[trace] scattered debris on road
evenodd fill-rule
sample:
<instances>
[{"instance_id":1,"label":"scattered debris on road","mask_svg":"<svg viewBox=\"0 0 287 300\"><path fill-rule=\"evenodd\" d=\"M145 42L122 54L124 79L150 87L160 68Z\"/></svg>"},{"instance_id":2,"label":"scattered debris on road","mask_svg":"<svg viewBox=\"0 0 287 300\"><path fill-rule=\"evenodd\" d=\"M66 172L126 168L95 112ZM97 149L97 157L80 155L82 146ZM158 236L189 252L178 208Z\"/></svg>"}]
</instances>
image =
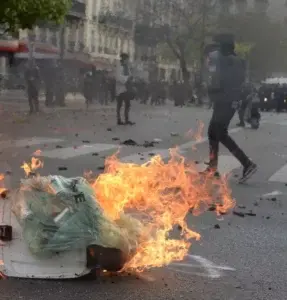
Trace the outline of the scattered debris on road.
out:
<instances>
[{"instance_id":1,"label":"scattered debris on road","mask_svg":"<svg viewBox=\"0 0 287 300\"><path fill-rule=\"evenodd\" d=\"M115 141L119 141L120 139L116 137L113 137L112 140Z\"/></svg>"},{"instance_id":2,"label":"scattered debris on road","mask_svg":"<svg viewBox=\"0 0 287 300\"><path fill-rule=\"evenodd\" d=\"M59 166L61 167L58 167L58 171L64 171L68 170L68 168L63 166Z\"/></svg>"},{"instance_id":3,"label":"scattered debris on road","mask_svg":"<svg viewBox=\"0 0 287 300\"><path fill-rule=\"evenodd\" d=\"M133 140L131 139L127 139L129 140L126 140L121 143L122 145L131 146L139 146L139 144Z\"/></svg>"},{"instance_id":4,"label":"scattered debris on road","mask_svg":"<svg viewBox=\"0 0 287 300\"><path fill-rule=\"evenodd\" d=\"M280 191L276 190L275 191L268 193L264 194L261 196L261 200L266 199L264 200L268 200L277 201L275 200L271 200L276 198L276 196L280 196L284 194Z\"/></svg>"},{"instance_id":5,"label":"scattered debris on road","mask_svg":"<svg viewBox=\"0 0 287 300\"><path fill-rule=\"evenodd\" d=\"M153 141L155 143L161 143L162 141L162 139L158 138L154 138Z\"/></svg>"},{"instance_id":6,"label":"scattered debris on road","mask_svg":"<svg viewBox=\"0 0 287 300\"><path fill-rule=\"evenodd\" d=\"M154 143L154 142L145 141L143 145L142 146L146 148L150 148L155 146Z\"/></svg>"},{"instance_id":7,"label":"scattered debris on road","mask_svg":"<svg viewBox=\"0 0 287 300\"><path fill-rule=\"evenodd\" d=\"M179 133L175 132L171 132L170 135L173 137L175 137L179 136Z\"/></svg>"},{"instance_id":8,"label":"scattered debris on road","mask_svg":"<svg viewBox=\"0 0 287 300\"><path fill-rule=\"evenodd\" d=\"M85 144L90 144L91 142L87 140L86 140L81 141Z\"/></svg>"},{"instance_id":9,"label":"scattered debris on road","mask_svg":"<svg viewBox=\"0 0 287 300\"><path fill-rule=\"evenodd\" d=\"M145 140L143 144L140 144L138 143L132 139L129 139L124 141L120 144L127 146L134 146L147 148L151 148L155 147L154 142L146 141Z\"/></svg>"},{"instance_id":10,"label":"scattered debris on road","mask_svg":"<svg viewBox=\"0 0 287 300\"><path fill-rule=\"evenodd\" d=\"M96 156L100 155L96 152L92 153L92 156Z\"/></svg>"},{"instance_id":11,"label":"scattered debris on road","mask_svg":"<svg viewBox=\"0 0 287 300\"><path fill-rule=\"evenodd\" d=\"M246 209L246 206L244 206L238 205L238 208L241 209Z\"/></svg>"},{"instance_id":12,"label":"scattered debris on road","mask_svg":"<svg viewBox=\"0 0 287 300\"><path fill-rule=\"evenodd\" d=\"M245 214L241 212L233 211L233 215L234 215L244 218L245 216Z\"/></svg>"},{"instance_id":13,"label":"scattered debris on road","mask_svg":"<svg viewBox=\"0 0 287 300\"><path fill-rule=\"evenodd\" d=\"M215 224L214 227L216 229L220 229L220 225L219 224Z\"/></svg>"},{"instance_id":14,"label":"scattered debris on road","mask_svg":"<svg viewBox=\"0 0 287 300\"><path fill-rule=\"evenodd\" d=\"M256 214L251 210L247 213L245 213L245 215L250 216L256 216Z\"/></svg>"}]
</instances>

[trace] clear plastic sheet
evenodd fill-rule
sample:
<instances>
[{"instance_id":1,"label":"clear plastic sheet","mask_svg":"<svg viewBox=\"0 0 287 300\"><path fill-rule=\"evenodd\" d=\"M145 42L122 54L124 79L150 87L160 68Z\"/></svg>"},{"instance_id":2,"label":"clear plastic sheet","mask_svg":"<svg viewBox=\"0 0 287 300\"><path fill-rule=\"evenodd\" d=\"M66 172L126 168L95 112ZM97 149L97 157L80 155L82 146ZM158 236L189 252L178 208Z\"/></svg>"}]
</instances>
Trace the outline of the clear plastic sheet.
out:
<instances>
[{"instance_id":1,"label":"clear plastic sheet","mask_svg":"<svg viewBox=\"0 0 287 300\"><path fill-rule=\"evenodd\" d=\"M36 176L22 181L19 189L15 191L12 197L13 204L12 209L23 229L23 236L32 254L41 257L51 257L56 253L82 248L85 249L88 245L95 244L103 247L120 249L127 257L132 256L136 249L142 230L141 223L137 220L127 215L121 215L119 219L115 221L109 219L96 201L93 190L89 183L83 178L67 178L60 176L52 176L44 177Z\"/></svg>"}]
</instances>

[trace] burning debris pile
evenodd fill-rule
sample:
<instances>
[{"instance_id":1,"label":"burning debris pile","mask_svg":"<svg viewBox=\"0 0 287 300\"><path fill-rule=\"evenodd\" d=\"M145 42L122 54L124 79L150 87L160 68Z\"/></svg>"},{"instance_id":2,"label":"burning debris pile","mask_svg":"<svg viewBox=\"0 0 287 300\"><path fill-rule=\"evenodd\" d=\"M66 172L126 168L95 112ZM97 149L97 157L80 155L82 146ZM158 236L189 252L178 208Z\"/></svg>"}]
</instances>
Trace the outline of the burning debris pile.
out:
<instances>
[{"instance_id":1,"label":"burning debris pile","mask_svg":"<svg viewBox=\"0 0 287 300\"><path fill-rule=\"evenodd\" d=\"M200 239L199 234L189 229L186 220L188 212L198 215L213 206L218 214L224 213L235 206L227 182L226 178L217 179L213 177L203 176L197 171L196 166L193 162L187 162L176 151L172 149L170 161L165 162L158 156L153 157L149 162L141 165L120 162L115 155L106 160L105 171L96 178L89 173L82 177L69 179L59 176L42 177L36 173L36 169L43 167L43 163L34 157L30 164L24 163L23 168L28 176L23 180L19 189L11 195L13 202L13 212L17 217L23 229L23 235L32 253L40 257L81 247L85 248L92 244L107 248L119 249L122 253L123 263L122 270L132 270L141 271L154 267L159 267L184 258L188 251L191 244L190 239ZM179 226L181 230L180 238L172 239L170 233L175 226Z\"/></svg>"}]
</instances>

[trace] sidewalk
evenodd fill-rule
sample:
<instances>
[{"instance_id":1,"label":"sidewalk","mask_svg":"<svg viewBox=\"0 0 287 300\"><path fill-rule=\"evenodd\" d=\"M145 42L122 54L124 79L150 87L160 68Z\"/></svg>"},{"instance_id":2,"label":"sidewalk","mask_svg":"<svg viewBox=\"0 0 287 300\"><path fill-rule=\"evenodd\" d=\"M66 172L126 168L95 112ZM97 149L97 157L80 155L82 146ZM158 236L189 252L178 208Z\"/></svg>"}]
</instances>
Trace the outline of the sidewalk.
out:
<instances>
[{"instance_id":1,"label":"sidewalk","mask_svg":"<svg viewBox=\"0 0 287 300\"><path fill-rule=\"evenodd\" d=\"M28 111L28 102L27 97L25 91L21 90L5 90L0 92L0 100L1 110L5 112L24 112ZM52 113L58 111L79 111L86 110L85 98L82 94L78 93L68 93L66 96L66 106L64 107L47 108L44 104L45 100L45 96L42 92L39 98L41 111L45 113ZM97 102L91 105L88 110L92 111L115 112L116 108L115 102L108 105L102 105Z\"/></svg>"}]
</instances>

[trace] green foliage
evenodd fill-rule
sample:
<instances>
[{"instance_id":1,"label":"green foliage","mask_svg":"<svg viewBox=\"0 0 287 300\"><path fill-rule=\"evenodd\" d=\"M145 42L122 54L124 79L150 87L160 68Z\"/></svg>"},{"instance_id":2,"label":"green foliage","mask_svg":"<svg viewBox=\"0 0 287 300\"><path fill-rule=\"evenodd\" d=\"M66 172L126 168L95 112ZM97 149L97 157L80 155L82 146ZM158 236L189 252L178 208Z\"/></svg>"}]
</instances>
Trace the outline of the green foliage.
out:
<instances>
[{"instance_id":1,"label":"green foliage","mask_svg":"<svg viewBox=\"0 0 287 300\"><path fill-rule=\"evenodd\" d=\"M248 58L251 52L254 47L254 44L250 43L246 43L242 42L244 43L236 43L236 46L235 51L241 58L246 59Z\"/></svg>"},{"instance_id":2,"label":"green foliage","mask_svg":"<svg viewBox=\"0 0 287 300\"><path fill-rule=\"evenodd\" d=\"M34 25L38 22L42 21L47 22L53 22L58 23L62 22L71 4L71 0L0 0L0 23L7 31L12 32L16 32L20 29L32 29Z\"/></svg>"}]
</instances>

